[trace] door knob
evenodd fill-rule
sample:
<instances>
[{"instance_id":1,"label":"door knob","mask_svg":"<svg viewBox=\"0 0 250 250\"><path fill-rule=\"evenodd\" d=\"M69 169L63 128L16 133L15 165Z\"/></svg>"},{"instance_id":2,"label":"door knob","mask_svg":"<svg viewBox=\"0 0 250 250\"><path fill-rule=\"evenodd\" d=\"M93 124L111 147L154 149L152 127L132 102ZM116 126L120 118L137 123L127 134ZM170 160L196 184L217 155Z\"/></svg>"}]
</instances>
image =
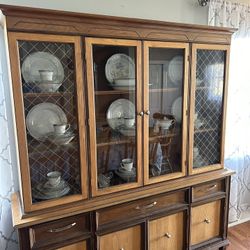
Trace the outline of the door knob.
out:
<instances>
[{"instance_id":1,"label":"door knob","mask_svg":"<svg viewBox=\"0 0 250 250\"><path fill-rule=\"evenodd\" d=\"M144 114L144 112L142 111L138 113L139 116L143 116Z\"/></svg>"},{"instance_id":2,"label":"door knob","mask_svg":"<svg viewBox=\"0 0 250 250\"><path fill-rule=\"evenodd\" d=\"M166 232L164 236L168 238L171 238L172 237L171 234L167 233Z\"/></svg>"},{"instance_id":3,"label":"door knob","mask_svg":"<svg viewBox=\"0 0 250 250\"><path fill-rule=\"evenodd\" d=\"M206 224L210 224L211 222L212 221L206 218L204 221Z\"/></svg>"},{"instance_id":4,"label":"door knob","mask_svg":"<svg viewBox=\"0 0 250 250\"><path fill-rule=\"evenodd\" d=\"M146 111L145 112L146 115L150 115L150 111L148 110Z\"/></svg>"}]
</instances>

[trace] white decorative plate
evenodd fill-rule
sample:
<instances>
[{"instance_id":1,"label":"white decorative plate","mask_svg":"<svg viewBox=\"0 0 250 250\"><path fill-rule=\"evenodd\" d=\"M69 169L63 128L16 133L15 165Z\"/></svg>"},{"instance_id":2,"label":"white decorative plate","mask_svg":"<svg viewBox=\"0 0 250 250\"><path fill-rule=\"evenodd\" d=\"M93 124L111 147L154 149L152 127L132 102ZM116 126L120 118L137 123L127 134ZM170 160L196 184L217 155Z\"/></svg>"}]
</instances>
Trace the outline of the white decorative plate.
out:
<instances>
[{"instance_id":1,"label":"white decorative plate","mask_svg":"<svg viewBox=\"0 0 250 250\"><path fill-rule=\"evenodd\" d=\"M133 103L127 99L117 99L117 100L111 103L106 114L107 121L110 127L115 130L122 126L124 122L123 119L125 117L135 117L135 107Z\"/></svg>"},{"instance_id":2,"label":"white decorative plate","mask_svg":"<svg viewBox=\"0 0 250 250\"><path fill-rule=\"evenodd\" d=\"M64 77L64 70L62 65L59 59L55 56L50 53L46 52L34 52L26 57L22 65L22 75L26 83L40 83L41 81L39 70L46 70L53 71L53 76L52 81L49 82L52 83L60 83L63 81Z\"/></svg>"},{"instance_id":3,"label":"white decorative plate","mask_svg":"<svg viewBox=\"0 0 250 250\"><path fill-rule=\"evenodd\" d=\"M26 125L27 129L31 136L38 140L43 141L46 139L48 134L53 132L54 130L53 124L67 123L67 118L64 112L60 107L55 104L51 103L41 103L36 105L28 112L26 119Z\"/></svg>"},{"instance_id":4,"label":"white decorative plate","mask_svg":"<svg viewBox=\"0 0 250 250\"><path fill-rule=\"evenodd\" d=\"M128 79L135 78L135 66L134 62L131 57L127 56L126 54L122 54L118 53L111 56L107 61L105 68L105 74L107 79L110 83L114 83L114 80L117 79L122 79L126 78Z\"/></svg>"},{"instance_id":5,"label":"white decorative plate","mask_svg":"<svg viewBox=\"0 0 250 250\"><path fill-rule=\"evenodd\" d=\"M177 86L180 86L183 80L183 57L181 56L175 56L170 62L168 68L169 77L172 82Z\"/></svg>"},{"instance_id":6,"label":"white decorative plate","mask_svg":"<svg viewBox=\"0 0 250 250\"><path fill-rule=\"evenodd\" d=\"M179 121L179 124L182 120L182 97L178 97L173 103L171 108L171 112L175 118L178 123Z\"/></svg>"}]
</instances>

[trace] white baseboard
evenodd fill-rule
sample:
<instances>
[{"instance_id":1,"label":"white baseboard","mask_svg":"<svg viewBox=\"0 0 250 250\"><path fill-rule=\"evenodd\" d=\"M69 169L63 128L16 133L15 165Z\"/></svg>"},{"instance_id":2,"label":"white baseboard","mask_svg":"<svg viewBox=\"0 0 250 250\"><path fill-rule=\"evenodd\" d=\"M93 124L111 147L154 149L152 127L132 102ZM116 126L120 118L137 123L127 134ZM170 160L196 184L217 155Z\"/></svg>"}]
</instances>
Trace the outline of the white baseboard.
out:
<instances>
[{"instance_id":1,"label":"white baseboard","mask_svg":"<svg viewBox=\"0 0 250 250\"><path fill-rule=\"evenodd\" d=\"M231 223L230 222L228 226L229 228L240 224L241 224L245 222L250 221L250 211L248 211L250 210L246 211L243 213L242 214L241 219Z\"/></svg>"}]
</instances>

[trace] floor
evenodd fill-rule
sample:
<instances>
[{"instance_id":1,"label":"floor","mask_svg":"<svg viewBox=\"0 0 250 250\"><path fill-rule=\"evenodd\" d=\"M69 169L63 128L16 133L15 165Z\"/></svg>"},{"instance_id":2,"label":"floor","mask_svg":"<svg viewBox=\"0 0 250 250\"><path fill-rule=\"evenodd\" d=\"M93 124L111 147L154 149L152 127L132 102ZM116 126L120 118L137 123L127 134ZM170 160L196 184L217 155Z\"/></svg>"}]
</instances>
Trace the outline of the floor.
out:
<instances>
[{"instance_id":1,"label":"floor","mask_svg":"<svg viewBox=\"0 0 250 250\"><path fill-rule=\"evenodd\" d=\"M227 250L250 250L250 221L231 227L228 231L228 238L231 244L227 248Z\"/></svg>"}]
</instances>

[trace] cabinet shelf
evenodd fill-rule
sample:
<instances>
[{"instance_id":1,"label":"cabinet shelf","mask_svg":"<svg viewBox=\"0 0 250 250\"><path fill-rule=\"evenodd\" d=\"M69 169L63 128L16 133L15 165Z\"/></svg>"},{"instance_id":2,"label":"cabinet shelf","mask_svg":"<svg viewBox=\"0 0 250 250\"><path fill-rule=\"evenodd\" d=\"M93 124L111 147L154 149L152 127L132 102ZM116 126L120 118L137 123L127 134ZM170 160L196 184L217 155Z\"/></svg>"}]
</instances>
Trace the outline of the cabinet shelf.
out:
<instances>
[{"instance_id":1,"label":"cabinet shelf","mask_svg":"<svg viewBox=\"0 0 250 250\"><path fill-rule=\"evenodd\" d=\"M26 98L33 97L31 98L38 97L61 97L70 95L74 95L73 94L72 92L39 92L41 93L37 92L31 92L29 93L23 93L24 98Z\"/></svg>"}]
</instances>

